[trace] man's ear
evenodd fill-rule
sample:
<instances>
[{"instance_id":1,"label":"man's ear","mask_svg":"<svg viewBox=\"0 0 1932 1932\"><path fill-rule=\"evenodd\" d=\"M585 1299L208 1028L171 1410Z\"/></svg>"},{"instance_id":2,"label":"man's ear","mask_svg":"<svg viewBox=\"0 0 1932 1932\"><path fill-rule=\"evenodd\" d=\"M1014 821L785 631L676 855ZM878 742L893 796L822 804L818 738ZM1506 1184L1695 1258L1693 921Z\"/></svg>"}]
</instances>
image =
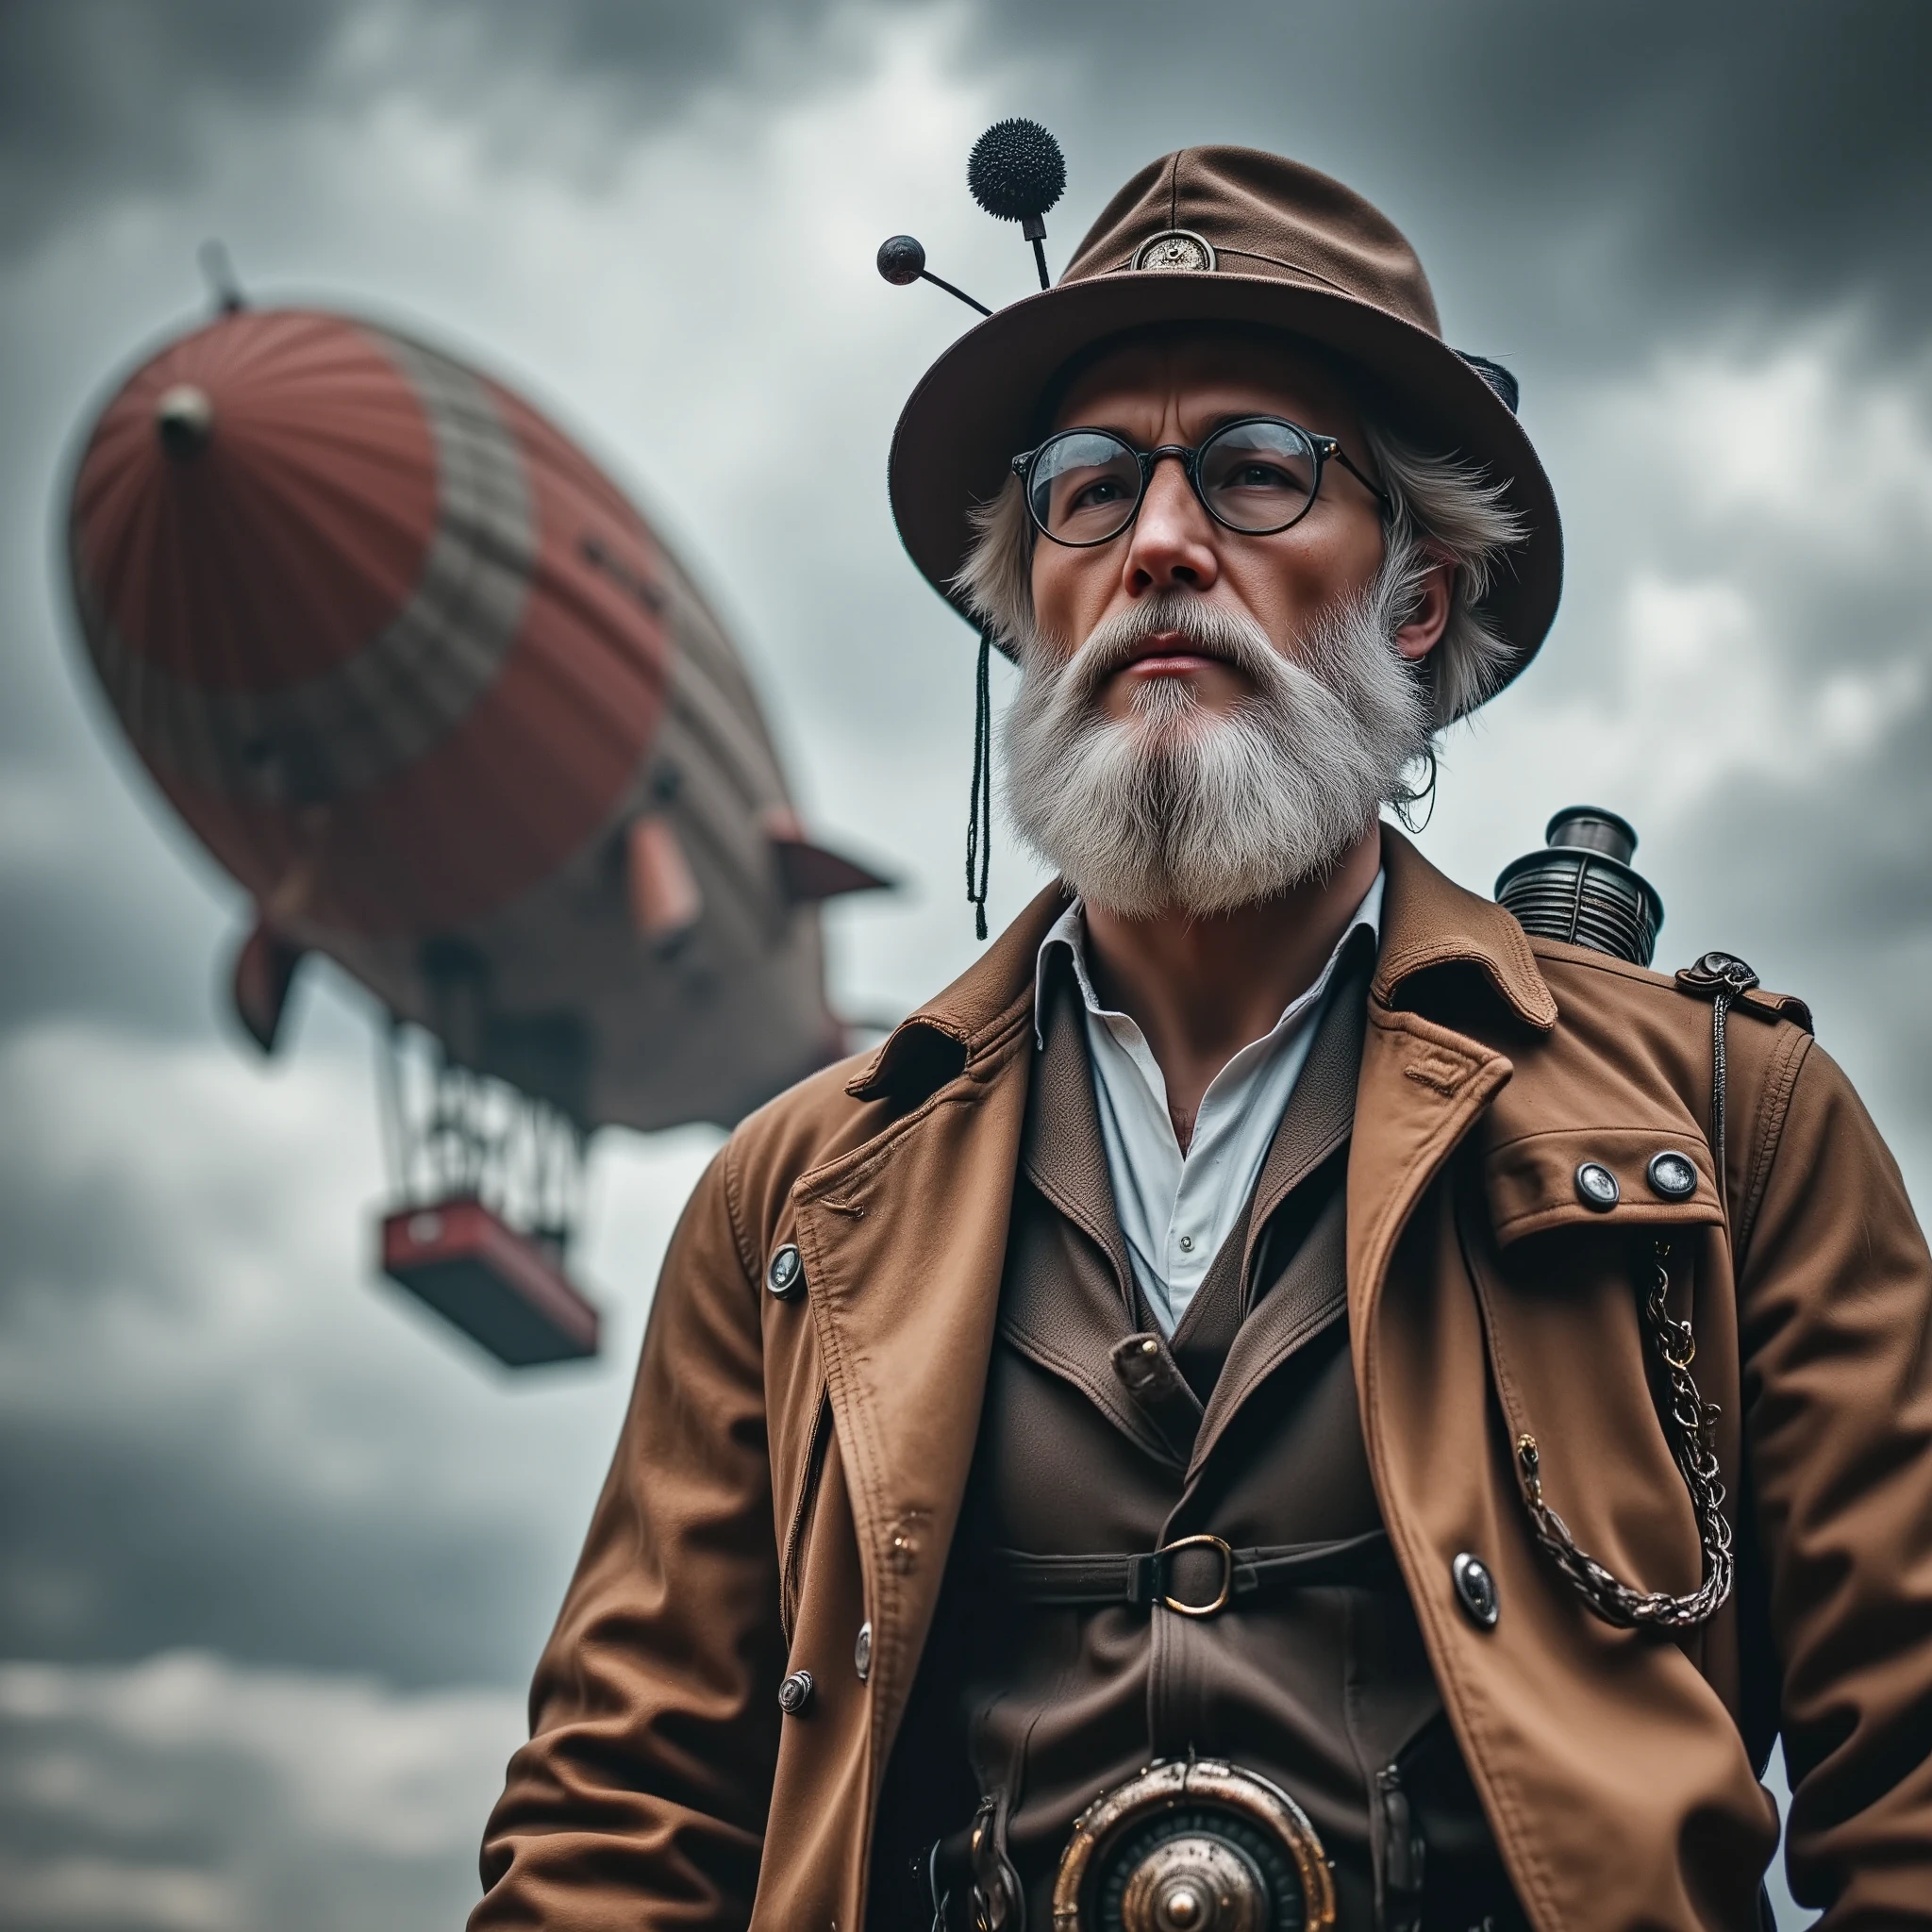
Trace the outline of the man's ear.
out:
<instances>
[{"instance_id":1,"label":"man's ear","mask_svg":"<svg viewBox=\"0 0 1932 1932\"><path fill-rule=\"evenodd\" d=\"M1427 552L1428 565L1418 587L1412 616L1394 633L1393 641L1400 655L1408 661L1420 662L1437 646L1445 631L1452 612L1457 565L1451 558L1431 546Z\"/></svg>"}]
</instances>

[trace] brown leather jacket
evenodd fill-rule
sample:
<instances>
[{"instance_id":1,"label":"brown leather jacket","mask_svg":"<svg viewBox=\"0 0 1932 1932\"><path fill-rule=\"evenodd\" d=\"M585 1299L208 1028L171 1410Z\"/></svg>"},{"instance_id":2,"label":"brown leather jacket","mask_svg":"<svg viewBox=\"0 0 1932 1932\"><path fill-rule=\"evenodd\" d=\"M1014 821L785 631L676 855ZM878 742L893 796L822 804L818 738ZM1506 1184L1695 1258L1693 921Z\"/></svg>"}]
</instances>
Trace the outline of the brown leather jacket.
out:
<instances>
[{"instance_id":1,"label":"brown leather jacket","mask_svg":"<svg viewBox=\"0 0 1932 1932\"><path fill-rule=\"evenodd\" d=\"M1729 1023L1728 1218L1710 1169L1711 1008L1660 975L1524 934L1507 913L1454 886L1390 832L1382 944L1372 990L1347 1184L1348 1314L1368 1465L1449 1715L1523 1903L1542 1932L1749 1926L1776 1818L1754 1774L1782 1729L1794 1788L1790 1853L1796 1895L1829 1907L1827 1927L1932 1925L1932 1268L1892 1159L1844 1077L1781 1002L1755 994ZM698 1185L666 1259L623 1440L532 1695L533 1740L515 1757L483 1849L484 1897L472 1927L859 1929L879 1786L931 1621L974 1448L1031 1062L1034 952L1060 902L1051 891L869 1059L821 1074L746 1121ZM1636 1270L1660 1230L1693 1259L1697 1357L1743 1559L1732 1603L1702 1631L1676 1641L1616 1630L1587 1612L1532 1541L1511 1453L1521 1432L1538 1437L1547 1494L1585 1548L1642 1587L1687 1591L1700 1575L1699 1535L1647 1381ZM1487 1562L1502 1607L1492 1628L1464 1612L1450 1570L1461 1551ZM1668 1147L1696 1163L1696 1192L1674 1203L1646 1185L1646 1162ZM1605 1212L1580 1200L1574 1172L1588 1159L1618 1176L1621 1199ZM789 1243L803 1257L803 1294L769 1291L771 1257ZM780 1713L780 1679L805 1669L814 1683L803 1711Z\"/></svg>"}]
</instances>

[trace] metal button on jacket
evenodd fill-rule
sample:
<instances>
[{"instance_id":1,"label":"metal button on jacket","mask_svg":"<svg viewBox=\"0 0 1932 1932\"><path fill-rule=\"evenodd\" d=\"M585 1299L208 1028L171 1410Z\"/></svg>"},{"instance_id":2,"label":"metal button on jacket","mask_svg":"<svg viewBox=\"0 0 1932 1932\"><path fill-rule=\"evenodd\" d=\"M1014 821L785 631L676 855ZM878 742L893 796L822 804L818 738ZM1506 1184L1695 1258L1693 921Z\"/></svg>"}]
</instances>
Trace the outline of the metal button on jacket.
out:
<instances>
[{"instance_id":1,"label":"metal button on jacket","mask_svg":"<svg viewBox=\"0 0 1932 1932\"><path fill-rule=\"evenodd\" d=\"M777 1249L769 1261L767 1275L767 1288L773 1295L781 1299L791 1299L803 1285L802 1262L799 1250L795 1245L788 1243Z\"/></svg>"},{"instance_id":2,"label":"metal button on jacket","mask_svg":"<svg viewBox=\"0 0 1932 1932\"><path fill-rule=\"evenodd\" d=\"M782 1710L789 1715L802 1715L811 1703L815 1690L814 1678L809 1671L800 1669L790 1674L782 1680L778 1692L778 1701Z\"/></svg>"},{"instance_id":3,"label":"metal button on jacket","mask_svg":"<svg viewBox=\"0 0 1932 1932\"><path fill-rule=\"evenodd\" d=\"M1615 1207L1620 1199L1621 1190L1616 1177L1607 1167L1598 1162L1585 1161L1575 1169L1574 1183L1577 1193L1584 1205L1594 1210L1605 1211Z\"/></svg>"},{"instance_id":4,"label":"metal button on jacket","mask_svg":"<svg viewBox=\"0 0 1932 1932\"><path fill-rule=\"evenodd\" d=\"M1698 1183L1697 1170L1688 1156L1674 1150L1665 1150L1653 1157L1646 1169L1647 1179L1653 1191L1665 1200L1679 1201L1688 1199L1695 1193Z\"/></svg>"},{"instance_id":5,"label":"metal button on jacket","mask_svg":"<svg viewBox=\"0 0 1932 1932\"><path fill-rule=\"evenodd\" d=\"M1472 1553L1462 1552L1454 1558L1452 1572L1455 1588L1464 1611L1481 1628L1492 1628L1499 1620L1500 1605L1494 1580L1484 1562Z\"/></svg>"},{"instance_id":6,"label":"metal button on jacket","mask_svg":"<svg viewBox=\"0 0 1932 1932\"><path fill-rule=\"evenodd\" d=\"M861 1624L855 1644L854 1662L858 1680L862 1683L868 1681L872 1657L873 1632L870 1621Z\"/></svg>"}]
</instances>

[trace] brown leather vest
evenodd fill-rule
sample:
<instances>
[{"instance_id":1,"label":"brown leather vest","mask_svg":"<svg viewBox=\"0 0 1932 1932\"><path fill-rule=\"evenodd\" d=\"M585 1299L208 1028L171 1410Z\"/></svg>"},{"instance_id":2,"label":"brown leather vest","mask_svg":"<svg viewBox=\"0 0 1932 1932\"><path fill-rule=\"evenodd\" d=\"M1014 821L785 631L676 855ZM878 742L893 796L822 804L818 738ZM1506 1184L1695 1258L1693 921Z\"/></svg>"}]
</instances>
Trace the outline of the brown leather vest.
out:
<instances>
[{"instance_id":1,"label":"brown leather vest","mask_svg":"<svg viewBox=\"0 0 1932 1932\"><path fill-rule=\"evenodd\" d=\"M1076 1816L1098 1795L1161 1757L1221 1757L1269 1778L1301 1804L1335 1864L1340 1927L1407 1932L1422 1922L1424 1874L1431 1862L1429 1928L1507 1920L1512 1904L1442 1711L1407 1594L1389 1563L1361 1440L1346 1317L1342 1196L1373 948L1363 937L1343 963L1252 1198L1170 1341L1138 1295L1113 1204L1077 993L1064 970L1048 1004L1016 1183L1000 1315L971 1486L936 1625L880 1810L879 1925L931 1922L924 1877L905 1883L931 1839L951 1831L940 1890L970 1891L962 1826L981 1810L981 1876L994 1921L1048 1928L1053 1874ZM1055 1575L1083 1580L1074 1557L1152 1553L1189 1536L1215 1536L1237 1551L1335 1545L1367 1554L1348 1580L1272 1588L1256 1576L1215 1615L1190 1617L1157 1601L1210 1602L1224 1580L1219 1553L1199 1545L1133 1600L1053 1602ZM973 1923L958 1896L946 1924Z\"/></svg>"}]
</instances>

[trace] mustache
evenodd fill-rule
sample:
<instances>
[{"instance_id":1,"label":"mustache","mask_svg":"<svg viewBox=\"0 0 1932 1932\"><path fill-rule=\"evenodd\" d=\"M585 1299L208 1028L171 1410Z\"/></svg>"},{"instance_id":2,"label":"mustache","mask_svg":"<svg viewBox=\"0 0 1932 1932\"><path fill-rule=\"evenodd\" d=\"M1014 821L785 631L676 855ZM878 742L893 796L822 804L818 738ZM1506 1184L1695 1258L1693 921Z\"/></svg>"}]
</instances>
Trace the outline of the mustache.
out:
<instances>
[{"instance_id":1,"label":"mustache","mask_svg":"<svg viewBox=\"0 0 1932 1932\"><path fill-rule=\"evenodd\" d=\"M1005 721L1008 811L1019 835L1083 897L1134 918L1174 908L1203 916L1264 898L1298 879L1323 875L1386 802L1405 796L1403 772L1431 743L1425 687L1392 643L1406 584L1386 567L1377 583L1319 613L1284 652L1254 621L1194 591L1162 591L1099 625L1075 650L1036 629L1022 639L1023 687ZM1221 717L1202 708L1184 679L1156 678L1135 688L1129 716L1112 718L1098 701L1102 685L1163 634L1248 674L1252 688Z\"/></svg>"},{"instance_id":2,"label":"mustache","mask_svg":"<svg viewBox=\"0 0 1932 1932\"><path fill-rule=\"evenodd\" d=\"M1150 641L1164 634L1174 634L1188 648L1228 664L1260 685L1278 675L1281 659L1266 632L1253 620L1210 602L1194 592L1165 591L1101 623L1060 668L1058 681L1068 698L1080 705L1091 705L1109 677L1142 655Z\"/></svg>"}]
</instances>

